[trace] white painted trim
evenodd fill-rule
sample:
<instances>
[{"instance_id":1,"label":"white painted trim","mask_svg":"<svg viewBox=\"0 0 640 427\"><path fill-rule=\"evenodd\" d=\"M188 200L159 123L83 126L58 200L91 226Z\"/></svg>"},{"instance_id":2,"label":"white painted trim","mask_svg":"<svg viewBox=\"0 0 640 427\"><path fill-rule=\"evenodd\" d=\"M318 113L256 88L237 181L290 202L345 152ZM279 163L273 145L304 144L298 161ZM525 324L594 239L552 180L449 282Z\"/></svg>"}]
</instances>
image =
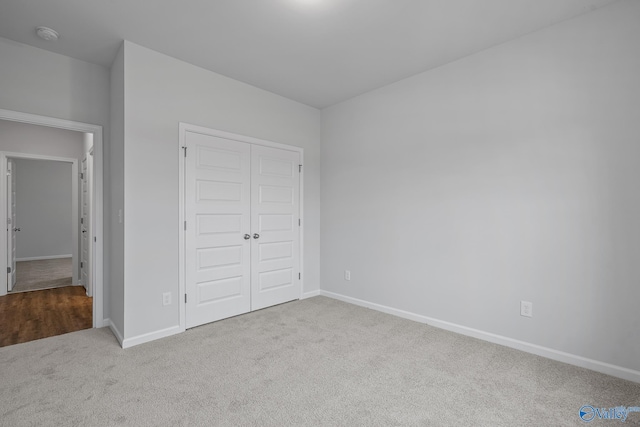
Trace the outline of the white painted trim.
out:
<instances>
[{"instance_id":1,"label":"white painted trim","mask_svg":"<svg viewBox=\"0 0 640 427\"><path fill-rule=\"evenodd\" d=\"M186 171L185 164L184 147L186 147L186 132L190 125L180 122L179 127L178 154L179 172L179 199L178 203L179 217L179 221L178 225L179 229L179 293L178 297L179 303L179 322L180 332L186 331L186 306L184 294L186 296L186 269L185 265L186 249L185 245L186 239L185 231L183 225L185 221L185 199L186 191L185 187L186 177L185 175Z\"/></svg>"},{"instance_id":2,"label":"white painted trim","mask_svg":"<svg viewBox=\"0 0 640 427\"><path fill-rule=\"evenodd\" d=\"M185 253L186 255L184 226L185 216L185 163L183 149L186 145L186 131L247 143L297 152L300 154L300 163L304 165L304 149L300 147L283 144L257 138L235 134L223 131L180 122L179 127L178 153L179 171L179 254L179 331L186 331L186 304L184 300L186 289ZM299 213L301 221L299 233L300 242L299 249L301 281L300 279L300 299L303 295L305 275L304 270L304 212L303 208L304 188L304 166L300 175Z\"/></svg>"},{"instance_id":3,"label":"white painted trim","mask_svg":"<svg viewBox=\"0 0 640 427\"><path fill-rule=\"evenodd\" d=\"M7 157L22 159L28 159L43 160L63 162L70 163L77 163L79 161L75 158L60 157L44 155L25 153L15 152L11 152L3 151L4 155Z\"/></svg>"},{"instance_id":4,"label":"white painted trim","mask_svg":"<svg viewBox=\"0 0 640 427\"><path fill-rule=\"evenodd\" d=\"M121 343L122 348L124 349L166 337L180 333L184 331L180 325L140 335L135 337L129 338L124 339Z\"/></svg>"},{"instance_id":5,"label":"white painted trim","mask_svg":"<svg viewBox=\"0 0 640 427\"><path fill-rule=\"evenodd\" d=\"M322 295L320 290L314 290L316 291L312 291L304 293L303 293L300 299L301 300L318 296Z\"/></svg>"},{"instance_id":6,"label":"white painted trim","mask_svg":"<svg viewBox=\"0 0 640 427\"><path fill-rule=\"evenodd\" d=\"M304 294L304 285L305 281L304 266L304 231L305 227L304 210L304 176L305 170L304 163L304 151L300 148L300 158L301 170L299 174L299 217L300 221L299 234L299 265L301 277L300 292L300 298L303 298Z\"/></svg>"},{"instance_id":7,"label":"white painted trim","mask_svg":"<svg viewBox=\"0 0 640 427\"><path fill-rule=\"evenodd\" d=\"M568 353L526 342L444 321L371 302L327 291L321 290L320 295L378 311L439 328L504 346L576 366L635 382L640 383L640 371L630 369Z\"/></svg>"},{"instance_id":8,"label":"white painted trim","mask_svg":"<svg viewBox=\"0 0 640 427\"><path fill-rule=\"evenodd\" d=\"M58 259L71 258L74 256L71 254L64 254L62 255L42 256L36 257L32 257L16 258L17 263L18 262L23 261L30 261L45 260Z\"/></svg>"},{"instance_id":9,"label":"white painted trim","mask_svg":"<svg viewBox=\"0 0 640 427\"><path fill-rule=\"evenodd\" d=\"M101 126L94 125L62 119L50 117L15 111L0 109L0 119L3 119L18 122L38 125L56 128L79 131L81 132L92 133L98 129L102 130Z\"/></svg>"},{"instance_id":10,"label":"white painted trim","mask_svg":"<svg viewBox=\"0 0 640 427\"><path fill-rule=\"evenodd\" d=\"M124 339L122 334L109 318L105 319L104 319L102 323L103 323L104 327L109 327L109 328L114 335L121 347L122 347Z\"/></svg>"},{"instance_id":11,"label":"white painted trim","mask_svg":"<svg viewBox=\"0 0 640 427\"><path fill-rule=\"evenodd\" d=\"M258 145L303 153L303 148L271 141L243 135L236 134L224 131L204 127L186 123L180 121L180 128L181 136L183 135L183 131L187 131L226 139L236 141Z\"/></svg>"},{"instance_id":12,"label":"white painted trim","mask_svg":"<svg viewBox=\"0 0 640 427\"><path fill-rule=\"evenodd\" d=\"M37 115L9 110L0 109L0 119L82 132L93 134L94 164L95 211L94 220L94 246L95 260L93 272L94 291L93 296L93 327L98 328L104 326L103 308L104 294L103 290L104 258L103 221L104 211L103 189L104 171L103 158L104 154L103 141L103 130L102 126ZM0 256L6 265L6 253L0 252ZM3 164L0 168L0 173L7 175ZM3 197L4 190L0 189L0 197ZM0 286L0 295L2 295L2 286Z\"/></svg>"}]
</instances>

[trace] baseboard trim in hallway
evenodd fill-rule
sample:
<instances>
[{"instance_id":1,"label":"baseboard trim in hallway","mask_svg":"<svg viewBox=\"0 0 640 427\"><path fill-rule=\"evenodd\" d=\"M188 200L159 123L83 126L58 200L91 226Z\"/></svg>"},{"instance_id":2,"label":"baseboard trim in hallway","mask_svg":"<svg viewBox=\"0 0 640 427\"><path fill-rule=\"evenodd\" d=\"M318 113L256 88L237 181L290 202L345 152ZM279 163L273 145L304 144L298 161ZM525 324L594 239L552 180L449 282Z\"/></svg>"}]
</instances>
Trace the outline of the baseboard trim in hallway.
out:
<instances>
[{"instance_id":1,"label":"baseboard trim in hallway","mask_svg":"<svg viewBox=\"0 0 640 427\"><path fill-rule=\"evenodd\" d=\"M34 257L30 257L16 258L16 262L29 261L49 260L56 259L63 259L72 258L72 254L63 254L63 255L41 256Z\"/></svg>"},{"instance_id":2,"label":"baseboard trim in hallway","mask_svg":"<svg viewBox=\"0 0 640 427\"><path fill-rule=\"evenodd\" d=\"M638 383L640 383L640 371L630 369L568 353L483 331L429 317L379 304L327 291L321 290L320 295L371 309L446 330L486 341L572 365L580 367Z\"/></svg>"}]
</instances>

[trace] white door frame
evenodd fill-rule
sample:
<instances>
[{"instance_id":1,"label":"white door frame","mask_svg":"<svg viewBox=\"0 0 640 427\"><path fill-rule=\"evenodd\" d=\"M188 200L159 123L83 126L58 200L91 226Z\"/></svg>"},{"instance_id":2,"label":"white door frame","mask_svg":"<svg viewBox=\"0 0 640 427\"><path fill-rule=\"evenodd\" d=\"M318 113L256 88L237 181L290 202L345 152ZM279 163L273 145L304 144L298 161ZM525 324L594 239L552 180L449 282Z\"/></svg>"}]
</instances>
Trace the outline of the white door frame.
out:
<instances>
[{"instance_id":1,"label":"white door frame","mask_svg":"<svg viewBox=\"0 0 640 427\"><path fill-rule=\"evenodd\" d=\"M16 283L17 276L16 273L16 225L16 214L15 210L16 204L14 199L16 186L14 171L16 171L15 164L12 159L6 159L6 168L5 173L1 175L6 177L6 202L7 212L6 216L7 230L7 274L9 275L7 279L7 292L12 291Z\"/></svg>"},{"instance_id":2,"label":"white door frame","mask_svg":"<svg viewBox=\"0 0 640 427\"><path fill-rule=\"evenodd\" d=\"M179 328L181 333L186 330L186 306L184 298L186 291L186 277L185 260L186 252L185 243L186 239L184 227L185 221L185 174L184 149L186 142L186 132L192 132L247 143L292 151L300 153L300 164L304 165L304 148L283 144L228 132L180 122L179 127L178 155L179 171L179 291L178 299L179 303ZM300 300L304 297L304 261L303 257L304 251L304 218L303 214L304 186L304 167L301 166L300 177L300 197L299 205L301 224L299 238L301 282L300 291Z\"/></svg>"},{"instance_id":3,"label":"white door frame","mask_svg":"<svg viewBox=\"0 0 640 427\"><path fill-rule=\"evenodd\" d=\"M88 240L89 244L86 267L87 271L87 283L83 282L82 272L84 267L82 263L83 259L84 237L79 234L79 260L80 264L79 271L78 283L86 288L87 296L92 297L93 290L91 280L91 271L93 262L92 258L93 246L90 242L92 234L91 225L91 221L93 218L92 199L91 194L92 190L91 185L91 164L92 158L91 149L84 153L79 166L79 185L80 189L78 198L79 202L79 228L80 233L84 227L88 235ZM83 221L83 211L85 202L88 206L87 213L87 225ZM85 180L87 188L87 200L83 200L85 196L84 187ZM84 168L83 162L86 162L86 172Z\"/></svg>"},{"instance_id":4,"label":"white door frame","mask_svg":"<svg viewBox=\"0 0 640 427\"><path fill-rule=\"evenodd\" d=\"M13 152L0 152L0 162L2 162L0 169L0 184L7 188L7 170L7 158L16 159L28 159L35 160L52 161L72 164L72 172L70 185L72 189L72 204L71 208L72 228L72 285L77 285L79 280L78 273L79 259L78 228L78 160L74 158L68 158ZM6 224L8 222L7 213L8 210L6 204L9 196L5 192L0 203L0 209L5 209L0 215L0 223ZM7 270L8 265L0 264L0 271ZM9 253L3 261L7 264Z\"/></svg>"},{"instance_id":5,"label":"white door frame","mask_svg":"<svg viewBox=\"0 0 640 427\"><path fill-rule=\"evenodd\" d=\"M0 119L5 120L87 133L93 134L94 167L93 172L93 191L95 203L93 235L93 243L94 263L92 271L94 292L93 297L93 327L99 328L104 326L103 291L103 273L104 269L103 260L104 249L103 228L103 133L102 126L19 112L8 110L0 109ZM6 271L7 255L7 245L0 245L0 271ZM6 189L0 188L0 204L0 209L6 225L6 193ZM5 163L3 162L1 174L6 178ZM3 290L6 294L6 286L0 286L0 296ZM78 231L77 216L74 230ZM15 154L25 154L21 153L13 153L12 157L16 157ZM77 247L77 233L75 240ZM73 176L78 177L77 173Z\"/></svg>"}]
</instances>

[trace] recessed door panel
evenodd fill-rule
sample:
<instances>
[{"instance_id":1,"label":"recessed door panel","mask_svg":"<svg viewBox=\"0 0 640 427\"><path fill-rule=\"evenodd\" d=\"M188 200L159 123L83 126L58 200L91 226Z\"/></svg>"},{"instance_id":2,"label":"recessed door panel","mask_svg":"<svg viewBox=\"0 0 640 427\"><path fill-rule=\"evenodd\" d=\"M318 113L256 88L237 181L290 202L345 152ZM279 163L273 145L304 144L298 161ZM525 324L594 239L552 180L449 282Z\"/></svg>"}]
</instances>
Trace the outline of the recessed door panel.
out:
<instances>
[{"instance_id":1,"label":"recessed door panel","mask_svg":"<svg viewBox=\"0 0 640 427\"><path fill-rule=\"evenodd\" d=\"M211 148L206 146L198 146L196 155L197 167L200 169L210 169L227 170L240 172L242 168L242 155L235 151Z\"/></svg>"},{"instance_id":2,"label":"recessed door panel","mask_svg":"<svg viewBox=\"0 0 640 427\"><path fill-rule=\"evenodd\" d=\"M294 201L293 188L289 187L285 187L262 185L259 190L260 192L260 203L279 203L292 204Z\"/></svg>"},{"instance_id":3,"label":"recessed door panel","mask_svg":"<svg viewBox=\"0 0 640 427\"><path fill-rule=\"evenodd\" d=\"M240 276L236 277L228 278L212 281L203 282L198 284L198 306L203 307L222 300L229 300L242 298L243 288L243 278Z\"/></svg>"},{"instance_id":4,"label":"recessed door panel","mask_svg":"<svg viewBox=\"0 0 640 427\"><path fill-rule=\"evenodd\" d=\"M294 227L294 222L296 217L292 214L286 213L284 214L258 214L258 230L263 233L267 232L271 232L292 231Z\"/></svg>"},{"instance_id":5,"label":"recessed door panel","mask_svg":"<svg viewBox=\"0 0 640 427\"><path fill-rule=\"evenodd\" d=\"M241 266L243 260L242 251L242 246L233 246L231 247L207 248L198 250L197 265L198 271L218 269L222 267Z\"/></svg>"},{"instance_id":6,"label":"recessed door panel","mask_svg":"<svg viewBox=\"0 0 640 427\"><path fill-rule=\"evenodd\" d=\"M196 231L199 236L203 236L215 234L235 234L242 231L242 224L243 218L241 214L200 214L196 216Z\"/></svg>"},{"instance_id":7,"label":"recessed door panel","mask_svg":"<svg viewBox=\"0 0 640 427\"><path fill-rule=\"evenodd\" d=\"M273 176L271 177L292 178L295 176L295 171L298 167L298 163L292 162L288 159L282 159L278 153L274 157L270 157L267 153L266 155L261 155L257 158L258 164L258 174L264 177ZM267 150L284 151L271 148L267 148ZM255 146L259 149L267 147Z\"/></svg>"},{"instance_id":8,"label":"recessed door panel","mask_svg":"<svg viewBox=\"0 0 640 427\"><path fill-rule=\"evenodd\" d=\"M196 196L198 202L205 202L209 201L220 202L242 202L242 183L232 182L225 182L206 180L198 180L196 184L197 188Z\"/></svg>"},{"instance_id":9,"label":"recessed door panel","mask_svg":"<svg viewBox=\"0 0 640 427\"><path fill-rule=\"evenodd\" d=\"M260 273L259 283L261 291L272 290L276 288L289 287L294 284L293 271L291 268L283 268L285 269L273 270Z\"/></svg>"},{"instance_id":10,"label":"recessed door panel","mask_svg":"<svg viewBox=\"0 0 640 427\"><path fill-rule=\"evenodd\" d=\"M284 259L289 260L293 257L293 242L289 241L283 242L263 243L259 245L259 261L262 262L278 260Z\"/></svg>"}]
</instances>

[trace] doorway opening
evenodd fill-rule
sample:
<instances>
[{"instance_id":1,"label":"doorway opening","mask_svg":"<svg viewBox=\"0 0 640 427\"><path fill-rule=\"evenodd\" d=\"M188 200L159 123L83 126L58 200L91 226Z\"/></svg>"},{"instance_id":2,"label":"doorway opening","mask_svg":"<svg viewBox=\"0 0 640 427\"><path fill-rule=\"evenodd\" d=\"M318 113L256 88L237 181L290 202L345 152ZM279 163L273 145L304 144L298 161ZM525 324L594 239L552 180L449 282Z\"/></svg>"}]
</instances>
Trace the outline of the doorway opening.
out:
<instances>
[{"instance_id":1,"label":"doorway opening","mask_svg":"<svg viewBox=\"0 0 640 427\"><path fill-rule=\"evenodd\" d=\"M103 327L105 323L103 303L103 151L102 127L88 124L0 109L0 120L18 124L32 125L83 133L86 144L83 148L82 156L64 157L30 153L21 147L0 148L0 220L7 224L7 231L2 233L5 244L0 244L0 268L8 272L5 280L0 280L0 307L5 297L20 297L24 300L35 298L39 291L17 293L15 287L20 285L20 263L39 262L57 263L61 278L50 277L55 283L36 285L50 288L49 296L55 293L66 301L73 300L79 295L85 298L84 304L90 306L90 317L83 319L85 327ZM60 249L55 253L40 253L30 256L20 252L20 238L26 235L26 229L21 225L20 211L14 223L10 207L11 183L8 173L10 168L20 168L22 162L43 162L39 165L65 164L71 167L70 178L73 182L71 200L67 208L71 217L71 250L67 253ZM30 274L33 282L37 282L37 270L45 268L33 265L27 266L21 272ZM69 281L68 270L71 263L71 286L57 286L64 284L56 279ZM20 199L20 190L18 182L18 203ZM64 198L59 192L56 197ZM46 147L46 140L40 144ZM10 253L16 250L15 257ZM13 268L13 259L17 265ZM52 150L43 149L45 153Z\"/></svg>"},{"instance_id":2,"label":"doorway opening","mask_svg":"<svg viewBox=\"0 0 640 427\"><path fill-rule=\"evenodd\" d=\"M6 163L7 227L7 293L14 293L56 288L75 285L82 285L89 290L88 284L78 280L80 275L79 267L82 263L82 255L79 250L78 201L78 159L5 152Z\"/></svg>"}]
</instances>

